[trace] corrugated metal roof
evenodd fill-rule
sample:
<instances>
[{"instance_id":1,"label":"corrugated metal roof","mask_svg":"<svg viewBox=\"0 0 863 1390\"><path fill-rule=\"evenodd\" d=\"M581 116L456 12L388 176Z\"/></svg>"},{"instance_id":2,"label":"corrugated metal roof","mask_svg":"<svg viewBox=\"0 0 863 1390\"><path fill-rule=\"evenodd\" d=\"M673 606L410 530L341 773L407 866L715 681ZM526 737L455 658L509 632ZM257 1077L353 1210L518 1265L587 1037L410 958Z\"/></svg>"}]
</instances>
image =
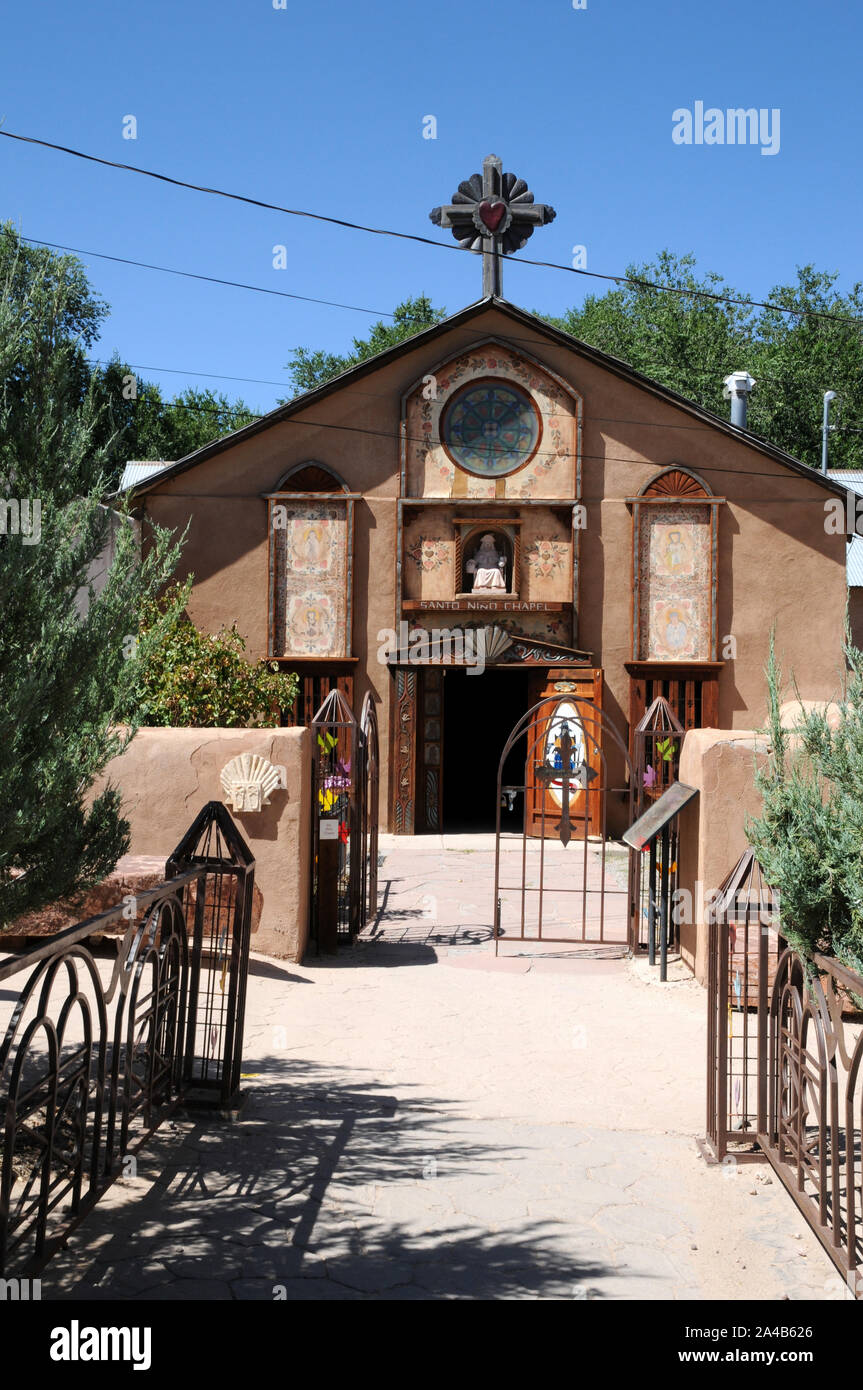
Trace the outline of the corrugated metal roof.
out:
<instances>
[{"instance_id":1,"label":"corrugated metal roof","mask_svg":"<svg viewBox=\"0 0 863 1390\"><path fill-rule=\"evenodd\" d=\"M827 476L839 482L846 487L860 495L863 495L863 470L827 470Z\"/></svg>"},{"instance_id":2,"label":"corrugated metal roof","mask_svg":"<svg viewBox=\"0 0 863 1390\"><path fill-rule=\"evenodd\" d=\"M846 556L846 569L847 583L849 587L863 587L863 536L853 536L847 541ZM859 496L863 496L863 470L827 470L827 476L838 481L847 488Z\"/></svg>"},{"instance_id":3,"label":"corrugated metal roof","mask_svg":"<svg viewBox=\"0 0 863 1390\"><path fill-rule=\"evenodd\" d=\"M846 554L847 582L849 587L863 587L863 537L855 536L848 540Z\"/></svg>"},{"instance_id":4,"label":"corrugated metal roof","mask_svg":"<svg viewBox=\"0 0 863 1390\"><path fill-rule=\"evenodd\" d=\"M172 466L173 461L128 461L125 466L120 481L118 490L121 492L152 476L157 473Z\"/></svg>"}]
</instances>

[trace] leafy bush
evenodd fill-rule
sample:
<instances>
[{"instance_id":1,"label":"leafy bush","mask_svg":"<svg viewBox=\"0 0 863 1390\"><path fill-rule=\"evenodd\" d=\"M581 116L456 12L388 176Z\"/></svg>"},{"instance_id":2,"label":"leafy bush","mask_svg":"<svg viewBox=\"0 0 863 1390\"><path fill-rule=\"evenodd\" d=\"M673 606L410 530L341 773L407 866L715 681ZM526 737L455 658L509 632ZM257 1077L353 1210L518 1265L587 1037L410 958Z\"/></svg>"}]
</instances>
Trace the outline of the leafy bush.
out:
<instances>
[{"instance_id":1,"label":"leafy bush","mask_svg":"<svg viewBox=\"0 0 863 1390\"><path fill-rule=\"evenodd\" d=\"M816 951L832 954L859 972L863 967L863 654L846 641L848 675L835 729L822 710L803 711L795 731L783 729L779 720L782 678L771 640L767 677L771 753L767 767L756 772L756 782L763 798L762 815L747 821L747 834L768 881L779 890L783 931L790 944L808 959Z\"/></svg>"},{"instance_id":2,"label":"leafy bush","mask_svg":"<svg viewBox=\"0 0 863 1390\"><path fill-rule=\"evenodd\" d=\"M282 672L274 661L258 667L245 660L245 643L235 624L214 634L200 632L184 612L192 586L192 577L184 584L176 584L143 610L138 651L140 674L136 708L141 723L157 726L200 727L275 727L280 721L280 711L289 709L297 698L298 676Z\"/></svg>"}]
</instances>

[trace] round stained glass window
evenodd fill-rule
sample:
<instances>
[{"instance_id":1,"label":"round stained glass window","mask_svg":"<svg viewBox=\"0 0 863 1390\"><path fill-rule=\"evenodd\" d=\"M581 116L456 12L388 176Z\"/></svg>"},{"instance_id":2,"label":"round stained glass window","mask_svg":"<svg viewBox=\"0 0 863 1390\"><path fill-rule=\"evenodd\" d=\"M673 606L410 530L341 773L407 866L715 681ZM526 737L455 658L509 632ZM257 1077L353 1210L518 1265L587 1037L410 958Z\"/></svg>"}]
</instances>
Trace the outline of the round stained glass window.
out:
<instances>
[{"instance_id":1,"label":"round stained glass window","mask_svg":"<svg viewBox=\"0 0 863 1390\"><path fill-rule=\"evenodd\" d=\"M522 467L535 452L539 439L539 416L531 398L517 387L498 381L486 381L468 386L455 396L445 409L442 422L442 440L449 455L458 466L473 474L486 477L499 477Z\"/></svg>"}]
</instances>

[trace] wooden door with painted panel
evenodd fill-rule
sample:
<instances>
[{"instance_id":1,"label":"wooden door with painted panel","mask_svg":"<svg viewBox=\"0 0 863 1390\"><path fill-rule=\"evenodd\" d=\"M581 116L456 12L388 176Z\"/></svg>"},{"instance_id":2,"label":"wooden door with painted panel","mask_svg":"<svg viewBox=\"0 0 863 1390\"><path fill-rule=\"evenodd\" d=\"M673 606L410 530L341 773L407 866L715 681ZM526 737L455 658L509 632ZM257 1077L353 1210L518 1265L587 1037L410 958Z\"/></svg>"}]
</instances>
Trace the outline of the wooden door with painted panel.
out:
<instances>
[{"instance_id":1,"label":"wooden door with painted panel","mask_svg":"<svg viewBox=\"0 0 863 1390\"><path fill-rule=\"evenodd\" d=\"M563 799L563 782L553 774L563 770L560 747L562 736L568 731L570 742L570 772L573 776L569 798L569 817L573 839L602 833L602 796L601 731L598 711L602 704L602 670L598 668L575 667L544 670L532 677L529 707L556 697L556 703L547 703L533 716L528 733L526 775L526 833L534 837L558 835L561 823ZM577 779L588 782L586 787L574 785Z\"/></svg>"}]
</instances>

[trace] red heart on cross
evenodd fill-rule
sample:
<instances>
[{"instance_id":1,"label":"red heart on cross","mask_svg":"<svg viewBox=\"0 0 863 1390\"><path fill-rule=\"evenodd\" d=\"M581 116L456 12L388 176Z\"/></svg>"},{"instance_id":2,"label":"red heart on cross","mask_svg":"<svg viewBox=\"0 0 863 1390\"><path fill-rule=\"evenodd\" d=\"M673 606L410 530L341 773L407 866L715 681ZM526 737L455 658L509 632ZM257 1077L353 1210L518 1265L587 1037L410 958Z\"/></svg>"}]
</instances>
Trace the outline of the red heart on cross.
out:
<instances>
[{"instance_id":1,"label":"red heart on cross","mask_svg":"<svg viewBox=\"0 0 863 1390\"><path fill-rule=\"evenodd\" d=\"M479 205L479 215L482 222L492 233L496 231L506 214L506 204L502 202L493 203L488 200L483 200Z\"/></svg>"}]
</instances>

